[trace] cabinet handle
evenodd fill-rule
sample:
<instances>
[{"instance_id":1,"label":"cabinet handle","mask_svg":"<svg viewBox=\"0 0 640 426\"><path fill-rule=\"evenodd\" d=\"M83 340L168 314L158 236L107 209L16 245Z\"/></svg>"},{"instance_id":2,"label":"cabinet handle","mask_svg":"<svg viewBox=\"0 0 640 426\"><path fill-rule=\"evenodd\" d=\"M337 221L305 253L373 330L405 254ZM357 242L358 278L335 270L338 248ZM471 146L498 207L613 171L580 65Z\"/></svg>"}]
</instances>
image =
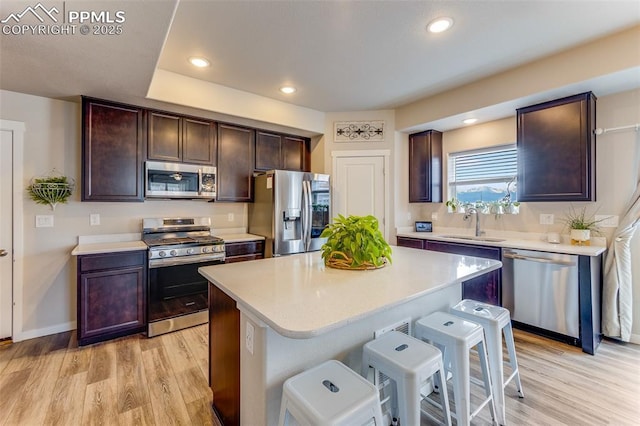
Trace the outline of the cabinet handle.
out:
<instances>
[{"instance_id":1,"label":"cabinet handle","mask_svg":"<svg viewBox=\"0 0 640 426\"><path fill-rule=\"evenodd\" d=\"M184 305L186 306L190 306L195 305L195 302L189 302Z\"/></svg>"},{"instance_id":2,"label":"cabinet handle","mask_svg":"<svg viewBox=\"0 0 640 426\"><path fill-rule=\"evenodd\" d=\"M4 249L0 249L0 257L4 257L8 255L8 252Z\"/></svg>"}]
</instances>

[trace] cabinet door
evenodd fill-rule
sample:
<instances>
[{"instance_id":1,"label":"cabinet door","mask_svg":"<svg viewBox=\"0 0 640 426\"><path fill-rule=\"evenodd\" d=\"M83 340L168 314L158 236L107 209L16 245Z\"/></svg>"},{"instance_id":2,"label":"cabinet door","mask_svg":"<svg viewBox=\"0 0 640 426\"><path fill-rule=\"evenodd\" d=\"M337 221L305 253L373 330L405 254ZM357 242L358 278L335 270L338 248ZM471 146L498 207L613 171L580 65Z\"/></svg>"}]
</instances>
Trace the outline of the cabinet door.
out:
<instances>
[{"instance_id":1,"label":"cabinet door","mask_svg":"<svg viewBox=\"0 0 640 426\"><path fill-rule=\"evenodd\" d=\"M215 164L215 153L216 149L215 142L216 138L215 129L215 124L210 122L197 120L189 118L183 118L183 128L182 161L189 163L203 164L210 165Z\"/></svg>"},{"instance_id":2,"label":"cabinet door","mask_svg":"<svg viewBox=\"0 0 640 426\"><path fill-rule=\"evenodd\" d=\"M282 168L286 170L305 171L305 163L306 139L289 136L283 136L281 148L282 156Z\"/></svg>"},{"instance_id":3,"label":"cabinet door","mask_svg":"<svg viewBox=\"0 0 640 426\"><path fill-rule=\"evenodd\" d=\"M79 279L78 302L78 340L80 345L88 344L134 333L144 331L146 325L145 314L146 306L145 297L146 266L140 266L129 268L110 270L106 270L81 274Z\"/></svg>"},{"instance_id":4,"label":"cabinet door","mask_svg":"<svg viewBox=\"0 0 640 426\"><path fill-rule=\"evenodd\" d=\"M252 175L254 168L255 131L251 129L224 124L218 124L218 167L217 171L218 183L217 201L239 201L246 202L252 200Z\"/></svg>"},{"instance_id":5,"label":"cabinet door","mask_svg":"<svg viewBox=\"0 0 640 426\"><path fill-rule=\"evenodd\" d=\"M182 126L182 121L180 117L157 112L151 111L148 114L148 158L153 160L172 161L178 162L182 160L182 146L181 142Z\"/></svg>"},{"instance_id":6,"label":"cabinet door","mask_svg":"<svg viewBox=\"0 0 640 426\"><path fill-rule=\"evenodd\" d=\"M82 138L82 201L143 201L143 171L145 131L144 126L144 113L142 109L131 106L106 102L95 99L83 97Z\"/></svg>"},{"instance_id":7,"label":"cabinet door","mask_svg":"<svg viewBox=\"0 0 640 426\"><path fill-rule=\"evenodd\" d=\"M262 131L256 131L255 166L256 170L262 170L283 169L282 160L281 146L282 139L281 135Z\"/></svg>"},{"instance_id":8,"label":"cabinet door","mask_svg":"<svg viewBox=\"0 0 640 426\"><path fill-rule=\"evenodd\" d=\"M213 396L213 402L212 407L224 425L240 425L240 315L235 301L214 285L209 284L209 346L210 350L209 363L209 382Z\"/></svg>"},{"instance_id":9,"label":"cabinet door","mask_svg":"<svg viewBox=\"0 0 640 426\"><path fill-rule=\"evenodd\" d=\"M517 138L518 160L518 201L595 201L595 136L593 132L595 127L595 96L590 92L516 110L517 111L518 134Z\"/></svg>"},{"instance_id":10,"label":"cabinet door","mask_svg":"<svg viewBox=\"0 0 640 426\"><path fill-rule=\"evenodd\" d=\"M409 136L409 202L442 202L442 133L434 130L423 131Z\"/></svg>"},{"instance_id":11,"label":"cabinet door","mask_svg":"<svg viewBox=\"0 0 640 426\"><path fill-rule=\"evenodd\" d=\"M501 269L482 275L462 283L462 297L496 305L501 306ZM425 248L429 250L492 259L497 260L501 260L501 252L500 248L488 247L454 243L428 241Z\"/></svg>"}]
</instances>

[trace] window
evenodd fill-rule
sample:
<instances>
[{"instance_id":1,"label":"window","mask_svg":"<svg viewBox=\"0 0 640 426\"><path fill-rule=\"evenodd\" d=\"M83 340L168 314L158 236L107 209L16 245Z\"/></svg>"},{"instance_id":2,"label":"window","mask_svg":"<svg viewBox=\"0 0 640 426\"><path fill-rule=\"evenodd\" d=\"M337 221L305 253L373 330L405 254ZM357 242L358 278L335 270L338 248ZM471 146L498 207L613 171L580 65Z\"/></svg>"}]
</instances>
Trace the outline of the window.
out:
<instances>
[{"instance_id":1,"label":"window","mask_svg":"<svg viewBox=\"0 0 640 426\"><path fill-rule=\"evenodd\" d=\"M455 198L462 203L491 202L500 200L509 193L512 202L516 200L517 155L515 144L486 149L449 153L448 174L449 194L451 198Z\"/></svg>"}]
</instances>

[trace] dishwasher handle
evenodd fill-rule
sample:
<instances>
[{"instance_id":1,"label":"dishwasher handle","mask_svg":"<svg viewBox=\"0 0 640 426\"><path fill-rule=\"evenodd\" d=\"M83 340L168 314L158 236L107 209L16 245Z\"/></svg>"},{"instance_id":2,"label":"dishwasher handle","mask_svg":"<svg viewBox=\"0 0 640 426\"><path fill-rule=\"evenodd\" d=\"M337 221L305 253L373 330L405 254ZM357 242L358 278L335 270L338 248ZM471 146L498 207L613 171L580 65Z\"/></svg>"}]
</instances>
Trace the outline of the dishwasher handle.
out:
<instances>
[{"instance_id":1,"label":"dishwasher handle","mask_svg":"<svg viewBox=\"0 0 640 426\"><path fill-rule=\"evenodd\" d=\"M512 252L504 252L503 257L505 258L517 260L531 261L541 263L554 264L564 266L574 266L577 264L572 261L566 261L550 259L542 257L531 256L527 256L519 254Z\"/></svg>"}]
</instances>

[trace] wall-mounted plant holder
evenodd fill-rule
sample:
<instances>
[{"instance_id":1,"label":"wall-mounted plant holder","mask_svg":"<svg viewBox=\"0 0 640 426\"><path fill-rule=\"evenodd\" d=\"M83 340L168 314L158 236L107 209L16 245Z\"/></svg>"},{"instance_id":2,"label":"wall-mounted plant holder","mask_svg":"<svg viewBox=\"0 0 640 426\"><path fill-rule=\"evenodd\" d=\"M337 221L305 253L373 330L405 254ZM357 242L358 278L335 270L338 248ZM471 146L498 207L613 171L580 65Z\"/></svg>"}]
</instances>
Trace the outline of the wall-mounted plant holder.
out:
<instances>
[{"instance_id":1,"label":"wall-mounted plant holder","mask_svg":"<svg viewBox=\"0 0 640 426\"><path fill-rule=\"evenodd\" d=\"M57 203L66 203L67 199L71 196L75 185L75 181L62 175L56 175L54 170L50 176L37 178L33 178L27 190L32 200L39 204L49 204L54 212Z\"/></svg>"}]
</instances>

